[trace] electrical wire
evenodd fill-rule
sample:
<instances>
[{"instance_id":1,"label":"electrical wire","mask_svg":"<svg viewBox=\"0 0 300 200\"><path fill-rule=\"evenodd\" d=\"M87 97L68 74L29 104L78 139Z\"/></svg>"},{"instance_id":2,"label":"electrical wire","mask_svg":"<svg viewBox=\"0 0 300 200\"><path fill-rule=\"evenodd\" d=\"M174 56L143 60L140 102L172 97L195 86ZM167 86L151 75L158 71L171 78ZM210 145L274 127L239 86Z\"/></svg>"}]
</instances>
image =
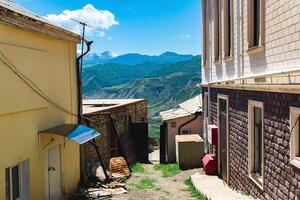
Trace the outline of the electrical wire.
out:
<instances>
[{"instance_id":1,"label":"electrical wire","mask_svg":"<svg viewBox=\"0 0 300 200\"><path fill-rule=\"evenodd\" d=\"M95 121L91 119L84 116L80 116L77 114L73 113L70 111L66 109L58 103L50 98L45 92L41 89L29 78L19 71L17 67L11 62L9 60L1 50L0 49L0 53L3 58L0 57L1 62L5 65L17 76L31 89L42 98L49 103L60 110L70 115L74 116L78 118L83 118L90 121Z\"/></svg>"}]
</instances>

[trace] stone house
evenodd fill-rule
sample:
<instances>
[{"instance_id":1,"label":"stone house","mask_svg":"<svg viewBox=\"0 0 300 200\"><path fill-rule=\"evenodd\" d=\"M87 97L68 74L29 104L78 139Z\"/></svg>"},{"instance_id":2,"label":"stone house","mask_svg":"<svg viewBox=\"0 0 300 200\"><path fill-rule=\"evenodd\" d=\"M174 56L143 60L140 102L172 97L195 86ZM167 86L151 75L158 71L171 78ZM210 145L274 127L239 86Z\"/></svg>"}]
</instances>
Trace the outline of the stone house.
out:
<instances>
[{"instance_id":1,"label":"stone house","mask_svg":"<svg viewBox=\"0 0 300 200\"><path fill-rule=\"evenodd\" d=\"M218 174L232 187L246 192L261 199L300 199L300 128L299 124L300 102L300 1L294 0L285 1L263 0L211 0L202 0L203 28L203 46L202 87L204 118L204 131L207 135L206 128L208 124L218 125Z\"/></svg>"},{"instance_id":2,"label":"stone house","mask_svg":"<svg viewBox=\"0 0 300 200\"><path fill-rule=\"evenodd\" d=\"M71 193L76 192L80 177L80 141L73 136L79 136L83 131L76 128L90 129L78 125L77 92L78 94L76 59L76 46L81 40L80 36L52 24L46 20L8 0L0 0L0 104L0 130L1 134L0 145L0 199L67 199ZM76 135L69 135L73 129L78 131ZM97 134L92 130L91 134Z\"/></svg>"},{"instance_id":3,"label":"stone house","mask_svg":"<svg viewBox=\"0 0 300 200\"><path fill-rule=\"evenodd\" d=\"M101 133L101 136L97 137L96 140L102 158L107 168L111 157L122 156L126 156L130 164L132 164L138 160L143 161L148 157L148 134L147 111L147 101L143 99L97 99L93 100L83 100L83 115L95 121L93 122L83 122L89 126ZM86 172L88 174L93 166L98 165L99 160L95 152L93 145L87 143L83 145L82 162L85 166ZM137 126L141 126L141 129L136 129Z\"/></svg>"},{"instance_id":4,"label":"stone house","mask_svg":"<svg viewBox=\"0 0 300 200\"><path fill-rule=\"evenodd\" d=\"M202 113L202 95L198 95L182 103L176 108L160 112L160 115L163 121L160 131L160 163L169 163L176 162L176 141L175 139L176 135L197 134L202 137L202 126L203 122Z\"/></svg>"}]
</instances>

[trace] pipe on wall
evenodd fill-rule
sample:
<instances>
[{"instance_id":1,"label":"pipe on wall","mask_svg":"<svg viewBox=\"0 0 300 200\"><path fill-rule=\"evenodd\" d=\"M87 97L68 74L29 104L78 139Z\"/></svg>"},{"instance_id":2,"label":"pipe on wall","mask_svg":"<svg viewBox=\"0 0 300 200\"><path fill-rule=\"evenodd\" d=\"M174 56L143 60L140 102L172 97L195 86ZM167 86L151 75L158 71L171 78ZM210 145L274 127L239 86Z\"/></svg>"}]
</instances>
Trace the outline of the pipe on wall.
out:
<instances>
[{"instance_id":1,"label":"pipe on wall","mask_svg":"<svg viewBox=\"0 0 300 200\"><path fill-rule=\"evenodd\" d=\"M76 61L77 75L77 81L78 103L77 107L78 111L78 124L81 124L82 118L82 83L81 74L82 70L80 66L80 59L82 63L83 56L84 57L90 50L90 48L93 42L94 41L90 41L84 40L87 46L87 50L84 53L77 57Z\"/></svg>"},{"instance_id":2,"label":"pipe on wall","mask_svg":"<svg viewBox=\"0 0 300 200\"><path fill-rule=\"evenodd\" d=\"M178 127L178 135L181 135L181 128L194 121L203 113L201 112L196 112L195 114L194 112L194 117L181 125Z\"/></svg>"}]
</instances>

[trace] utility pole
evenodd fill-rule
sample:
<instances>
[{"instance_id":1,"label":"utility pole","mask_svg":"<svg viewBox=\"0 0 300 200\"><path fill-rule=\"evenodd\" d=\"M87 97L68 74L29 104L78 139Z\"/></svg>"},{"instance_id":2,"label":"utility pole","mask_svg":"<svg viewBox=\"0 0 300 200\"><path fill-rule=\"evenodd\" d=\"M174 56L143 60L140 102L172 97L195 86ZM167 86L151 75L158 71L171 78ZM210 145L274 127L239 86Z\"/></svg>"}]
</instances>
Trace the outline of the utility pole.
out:
<instances>
[{"instance_id":1,"label":"utility pole","mask_svg":"<svg viewBox=\"0 0 300 200\"><path fill-rule=\"evenodd\" d=\"M70 19L80 24L81 26L82 24L82 34L81 49L81 55L83 55L85 38L85 32L86 26L90 27L87 23L74 19ZM83 58L81 58L80 63L80 74L81 76L83 62Z\"/></svg>"}]
</instances>

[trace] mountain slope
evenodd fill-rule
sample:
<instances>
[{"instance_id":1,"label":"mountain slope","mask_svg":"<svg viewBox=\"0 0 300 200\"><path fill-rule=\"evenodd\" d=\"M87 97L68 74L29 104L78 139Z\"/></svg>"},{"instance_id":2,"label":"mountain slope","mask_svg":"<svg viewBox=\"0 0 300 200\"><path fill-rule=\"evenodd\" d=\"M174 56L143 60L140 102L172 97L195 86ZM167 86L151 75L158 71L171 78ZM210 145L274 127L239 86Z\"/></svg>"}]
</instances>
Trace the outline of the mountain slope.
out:
<instances>
[{"instance_id":1,"label":"mountain slope","mask_svg":"<svg viewBox=\"0 0 300 200\"><path fill-rule=\"evenodd\" d=\"M122 84L140 78L149 76L153 72L158 69L162 67L162 65L154 63L146 63L138 65L126 65L111 63L106 64L101 64L93 65L92 67L88 67L83 69L82 77L83 83L83 93L92 93L97 91L105 87L109 87Z\"/></svg>"},{"instance_id":2,"label":"mountain slope","mask_svg":"<svg viewBox=\"0 0 300 200\"><path fill-rule=\"evenodd\" d=\"M98 89L90 90L85 89L84 97L89 98L145 98L148 100L149 110L149 118L154 120L158 119L158 115L161 110L168 109L200 93L200 89L196 86L200 81L201 74L200 71L201 56L196 56L191 60L173 64L157 65L149 63L141 65L129 66L121 65L124 67L129 67L128 70L132 70L131 75L138 75L142 76L142 73L136 71L142 71L146 74L144 77L133 79L123 84L102 88L98 87ZM122 71L120 75L115 75L113 76L119 79L126 79L128 78ZM99 81L95 81L95 77L88 82L100 85ZM142 67L138 70L136 70L137 66ZM95 88L96 86L89 85L89 87ZM133 69L129 68L133 66Z\"/></svg>"}]
</instances>

